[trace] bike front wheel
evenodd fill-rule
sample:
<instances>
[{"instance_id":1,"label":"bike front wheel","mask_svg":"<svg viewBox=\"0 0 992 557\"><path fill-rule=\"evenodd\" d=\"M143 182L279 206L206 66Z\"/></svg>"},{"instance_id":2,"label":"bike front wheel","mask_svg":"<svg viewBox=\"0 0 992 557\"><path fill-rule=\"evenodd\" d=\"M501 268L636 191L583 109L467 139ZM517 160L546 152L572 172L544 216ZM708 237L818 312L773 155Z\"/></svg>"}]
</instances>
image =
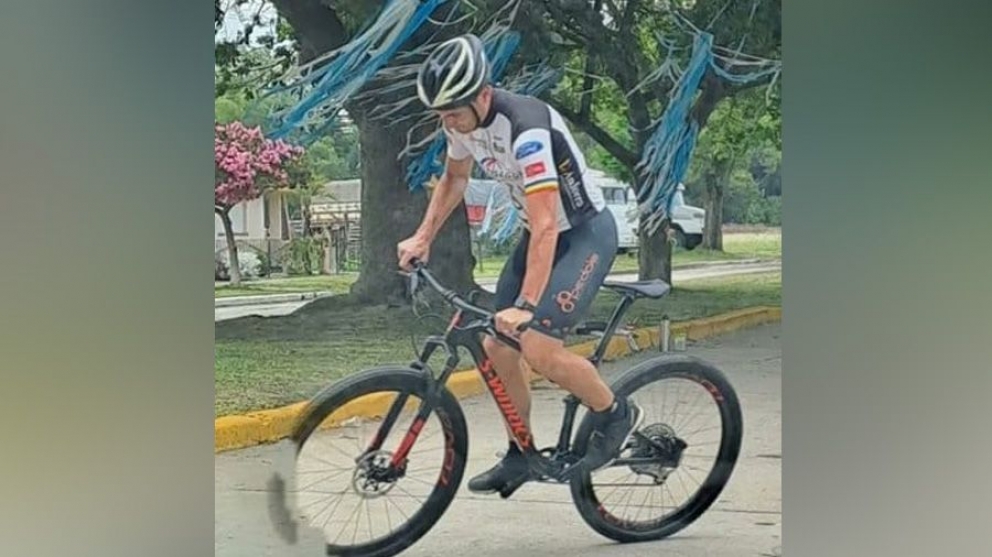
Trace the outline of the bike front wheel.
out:
<instances>
[{"instance_id":1,"label":"bike front wheel","mask_svg":"<svg viewBox=\"0 0 992 557\"><path fill-rule=\"evenodd\" d=\"M682 530L702 515L717 499L729 480L738 458L742 442L743 422L739 399L727 378L720 370L696 358L685 356L666 356L644 362L621 375L612 386L617 397L628 397L643 409L645 418L612 465L593 473L579 472L571 481L572 499L585 522L602 535L620 542L635 542L661 539ZM587 415L576 434L575 450L584 454L592 426Z\"/></svg>"},{"instance_id":2,"label":"bike front wheel","mask_svg":"<svg viewBox=\"0 0 992 557\"><path fill-rule=\"evenodd\" d=\"M423 537L440 518L453 500L462 479L466 461L468 437L464 415L455 397L443 387L433 397L429 392L430 378L423 372L407 368L379 368L355 375L321 393L310 403L293 436L296 447L296 500L299 517L324 534L328 555L375 557L388 557L399 553ZM417 419L423 409L430 409L425 420ZM406 456L397 462L397 453Z\"/></svg>"}]
</instances>

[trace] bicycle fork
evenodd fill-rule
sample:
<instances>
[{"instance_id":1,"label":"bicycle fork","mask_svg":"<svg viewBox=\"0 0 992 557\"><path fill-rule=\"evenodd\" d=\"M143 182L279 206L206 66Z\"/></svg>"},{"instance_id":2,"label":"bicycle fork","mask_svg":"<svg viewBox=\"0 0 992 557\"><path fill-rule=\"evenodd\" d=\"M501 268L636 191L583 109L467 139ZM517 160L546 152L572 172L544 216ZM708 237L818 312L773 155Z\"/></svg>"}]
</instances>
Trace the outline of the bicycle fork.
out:
<instances>
[{"instance_id":1,"label":"bicycle fork","mask_svg":"<svg viewBox=\"0 0 992 557\"><path fill-rule=\"evenodd\" d=\"M405 470L406 460L422 429L430 415L441 390L458 363L458 357L450 351L444 339L439 337L430 337L419 360L410 366L423 372L428 379L428 387L426 395L421 401L417 412L410 427L406 432L399 446L392 456L390 462L390 469L399 476ZM364 454L366 455L381 449L386 437L395 425L400 414L409 401L410 393L402 391L394 401ZM440 377L436 379L426 363L437 348L445 349L449 354L445 367ZM356 461L362 459L361 455Z\"/></svg>"}]
</instances>

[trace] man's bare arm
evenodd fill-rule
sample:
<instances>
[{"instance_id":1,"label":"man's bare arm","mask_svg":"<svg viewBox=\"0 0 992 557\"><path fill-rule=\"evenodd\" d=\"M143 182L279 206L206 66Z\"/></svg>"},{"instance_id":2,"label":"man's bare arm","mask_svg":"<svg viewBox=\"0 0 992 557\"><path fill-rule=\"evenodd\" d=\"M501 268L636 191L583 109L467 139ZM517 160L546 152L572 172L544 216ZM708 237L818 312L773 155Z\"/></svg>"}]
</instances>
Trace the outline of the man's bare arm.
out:
<instances>
[{"instance_id":1,"label":"man's bare arm","mask_svg":"<svg viewBox=\"0 0 992 557\"><path fill-rule=\"evenodd\" d=\"M424 218L416 234L431 243L454 209L463 199L469 180L473 163L471 157L460 160L447 159L445 170L434 191Z\"/></svg>"}]
</instances>

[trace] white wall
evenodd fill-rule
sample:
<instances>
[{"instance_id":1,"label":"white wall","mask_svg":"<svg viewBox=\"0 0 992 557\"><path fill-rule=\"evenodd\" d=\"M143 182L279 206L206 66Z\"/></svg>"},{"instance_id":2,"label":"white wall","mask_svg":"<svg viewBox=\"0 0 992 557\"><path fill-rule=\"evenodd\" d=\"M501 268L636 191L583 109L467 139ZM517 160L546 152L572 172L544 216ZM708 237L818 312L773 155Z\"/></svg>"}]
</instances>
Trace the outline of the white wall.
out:
<instances>
[{"instance_id":1,"label":"white wall","mask_svg":"<svg viewBox=\"0 0 992 557\"><path fill-rule=\"evenodd\" d=\"M232 208L229 213L232 224L232 228L236 239L262 239L266 238L264 224L263 199L259 198L247 202L243 202ZM224 240L224 229L223 224L219 216L215 214L215 239Z\"/></svg>"}]
</instances>

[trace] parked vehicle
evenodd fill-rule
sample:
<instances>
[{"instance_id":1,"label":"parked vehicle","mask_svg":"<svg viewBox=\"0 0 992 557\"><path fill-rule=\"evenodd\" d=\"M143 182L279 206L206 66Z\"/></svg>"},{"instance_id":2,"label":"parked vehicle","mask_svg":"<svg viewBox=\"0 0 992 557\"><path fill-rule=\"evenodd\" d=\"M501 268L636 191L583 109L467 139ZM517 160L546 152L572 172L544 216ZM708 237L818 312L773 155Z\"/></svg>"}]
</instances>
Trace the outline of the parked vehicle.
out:
<instances>
[{"instance_id":1,"label":"parked vehicle","mask_svg":"<svg viewBox=\"0 0 992 557\"><path fill-rule=\"evenodd\" d=\"M601 185L608 208L616 220L619 239L619 252L624 253L637 250L639 243L636 212L637 208L636 195L631 187L615 180L609 179L611 183L605 183ZM705 209L685 204L683 194L685 188L681 183L675 192L671 216L671 226L678 246L688 250L694 249L702 242L705 217Z\"/></svg>"}]
</instances>

